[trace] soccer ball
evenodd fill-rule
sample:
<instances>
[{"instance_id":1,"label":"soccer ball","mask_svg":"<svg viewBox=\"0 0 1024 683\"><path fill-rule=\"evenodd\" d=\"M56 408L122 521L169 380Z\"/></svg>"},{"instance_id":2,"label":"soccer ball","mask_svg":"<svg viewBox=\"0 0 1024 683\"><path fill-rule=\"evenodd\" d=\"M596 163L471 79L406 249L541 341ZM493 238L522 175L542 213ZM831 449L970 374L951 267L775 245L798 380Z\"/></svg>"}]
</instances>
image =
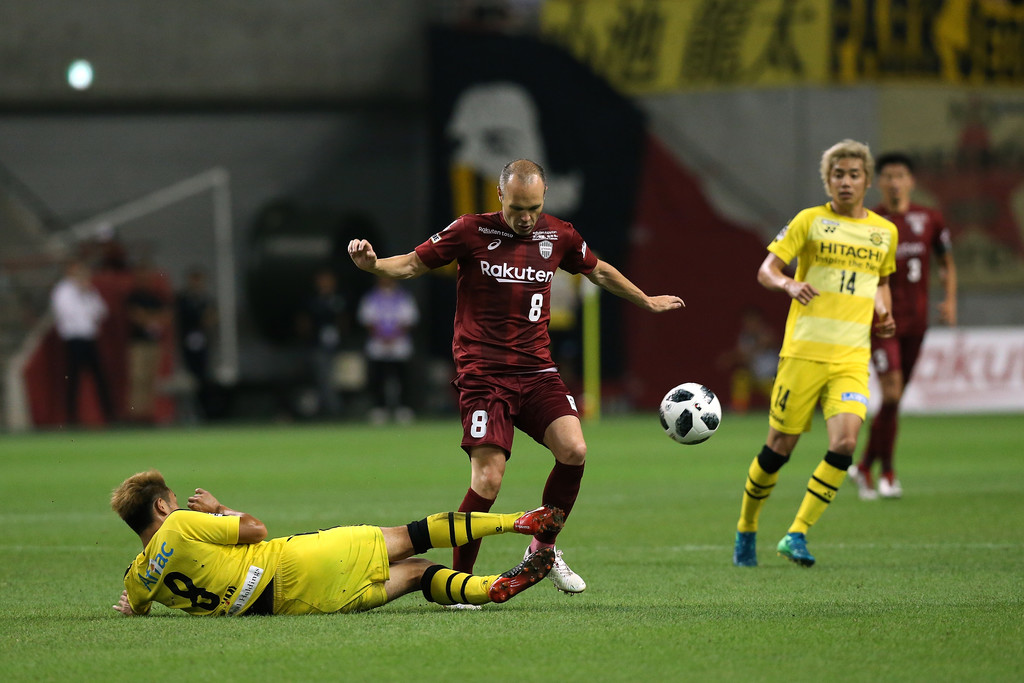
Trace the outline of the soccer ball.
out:
<instances>
[{"instance_id":1,"label":"soccer ball","mask_svg":"<svg viewBox=\"0 0 1024 683\"><path fill-rule=\"evenodd\" d=\"M711 437L720 425L722 412L719 399L711 390L702 384L690 382L681 384L670 390L661 401L659 413L662 426L671 439L682 444L699 444Z\"/></svg>"}]
</instances>

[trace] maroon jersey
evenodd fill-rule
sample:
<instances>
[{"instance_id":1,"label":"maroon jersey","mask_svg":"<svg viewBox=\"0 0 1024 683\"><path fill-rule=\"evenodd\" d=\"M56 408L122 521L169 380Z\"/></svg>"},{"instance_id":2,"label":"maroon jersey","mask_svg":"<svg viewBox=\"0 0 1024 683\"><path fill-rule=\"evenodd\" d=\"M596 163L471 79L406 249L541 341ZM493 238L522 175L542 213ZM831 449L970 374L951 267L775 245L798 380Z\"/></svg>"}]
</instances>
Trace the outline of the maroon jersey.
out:
<instances>
[{"instance_id":1,"label":"maroon jersey","mask_svg":"<svg viewBox=\"0 0 1024 683\"><path fill-rule=\"evenodd\" d=\"M931 253L941 256L951 249L950 237L942 216L938 211L912 203L906 213L892 213L882 205L873 210L894 223L898 229L898 243L896 255L896 270L890 277L889 282L892 295L892 312L897 325L897 335L923 335L928 325L929 311L928 307L930 263Z\"/></svg>"},{"instance_id":2,"label":"maroon jersey","mask_svg":"<svg viewBox=\"0 0 1024 683\"><path fill-rule=\"evenodd\" d=\"M456 310L454 322L453 354L457 373L498 374L533 372L553 368L548 330L551 282L557 267L572 273L591 273L598 260L571 224L547 214L541 214L531 234L521 238L509 228L500 212L462 216L414 249L422 262L430 268L437 268L456 260L458 265Z\"/></svg>"}]
</instances>

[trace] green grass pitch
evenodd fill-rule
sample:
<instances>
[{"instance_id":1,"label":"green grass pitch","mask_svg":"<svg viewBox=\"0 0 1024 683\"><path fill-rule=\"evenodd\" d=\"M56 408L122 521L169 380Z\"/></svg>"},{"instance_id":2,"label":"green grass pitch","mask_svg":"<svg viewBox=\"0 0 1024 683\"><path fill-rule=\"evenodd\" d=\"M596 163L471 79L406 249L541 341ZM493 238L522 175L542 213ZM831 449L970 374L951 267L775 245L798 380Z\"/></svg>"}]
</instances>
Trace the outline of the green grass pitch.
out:
<instances>
[{"instance_id":1,"label":"green grass pitch","mask_svg":"<svg viewBox=\"0 0 1024 683\"><path fill-rule=\"evenodd\" d=\"M255 426L181 430L54 433L0 436L0 675L6 680L195 680L523 681L913 681L1024 681L1024 433L1021 416L904 417L897 460L906 495L898 501L859 502L849 481L808 539L819 564L804 570L776 556L773 549L794 515L810 473L825 451L824 424L804 437L762 514L757 569L731 567L732 544L745 471L767 432L764 415L726 416L716 437L690 448L669 441L654 415L612 417L585 428L590 451L581 497L560 542L570 563L590 584L585 594L569 598L545 582L508 603L473 612L445 612L413 594L375 611L349 616L200 619L156 607L151 618L123 618L111 609L139 540L108 508L109 493L125 476L150 467L160 468L180 497L202 485L228 505L258 515L274 536L341 524L397 525L458 506L468 484L468 464L457 444L461 433L455 421L426 422L406 428L374 428L355 423L324 426ZM520 433L496 511L534 508L552 460L547 452ZM519 562L526 539L506 535L485 540L477 569L497 573ZM430 556L447 565L451 551L433 550Z\"/></svg>"}]
</instances>

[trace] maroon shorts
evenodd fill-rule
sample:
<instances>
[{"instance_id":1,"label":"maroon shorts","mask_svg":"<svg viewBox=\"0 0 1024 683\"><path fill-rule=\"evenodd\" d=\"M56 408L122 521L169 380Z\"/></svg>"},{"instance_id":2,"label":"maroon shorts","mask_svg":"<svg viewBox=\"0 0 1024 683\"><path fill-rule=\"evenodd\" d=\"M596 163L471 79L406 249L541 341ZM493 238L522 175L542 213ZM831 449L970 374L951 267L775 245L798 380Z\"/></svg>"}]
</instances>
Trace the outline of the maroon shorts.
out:
<instances>
[{"instance_id":1,"label":"maroon shorts","mask_svg":"<svg viewBox=\"0 0 1024 683\"><path fill-rule=\"evenodd\" d=\"M451 383L458 389L460 409L464 432L462 447L468 452L473 447L483 445L497 446L505 451L507 459L510 455L516 427L543 445L544 434L548 426L559 417L570 415L580 418L575 400L557 372L542 372L488 377L460 375Z\"/></svg>"},{"instance_id":2,"label":"maroon shorts","mask_svg":"<svg viewBox=\"0 0 1024 683\"><path fill-rule=\"evenodd\" d=\"M908 382L918 359L924 336L924 334L916 335L896 336L888 338L872 337L872 361L878 374L883 374L897 370L901 370L904 384Z\"/></svg>"}]
</instances>

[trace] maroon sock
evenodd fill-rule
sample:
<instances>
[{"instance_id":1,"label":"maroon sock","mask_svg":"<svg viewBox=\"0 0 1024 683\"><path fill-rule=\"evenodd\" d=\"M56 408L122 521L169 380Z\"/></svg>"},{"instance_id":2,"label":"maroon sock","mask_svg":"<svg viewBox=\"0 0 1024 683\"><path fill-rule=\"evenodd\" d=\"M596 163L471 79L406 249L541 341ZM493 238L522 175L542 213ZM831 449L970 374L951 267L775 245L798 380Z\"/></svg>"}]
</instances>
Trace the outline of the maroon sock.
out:
<instances>
[{"instance_id":1,"label":"maroon sock","mask_svg":"<svg viewBox=\"0 0 1024 683\"><path fill-rule=\"evenodd\" d=\"M891 471L892 463L892 455L896 436L898 404L890 403L883 403L878 413L872 422L868 445L864 455L864 460L869 464L875 460L881 460L883 472Z\"/></svg>"},{"instance_id":2,"label":"maroon sock","mask_svg":"<svg viewBox=\"0 0 1024 683\"><path fill-rule=\"evenodd\" d=\"M452 568L456 571L471 574L480 549L481 539L477 539L465 545L453 548L453 563ZM495 500L482 497L471 488L469 488L458 510L460 512L489 512Z\"/></svg>"},{"instance_id":3,"label":"maroon sock","mask_svg":"<svg viewBox=\"0 0 1024 683\"><path fill-rule=\"evenodd\" d=\"M898 404L893 404L888 406L883 406L883 410L887 412L887 431L885 447L880 453L881 465L881 473L887 475L892 475L894 470L893 461L898 430Z\"/></svg>"},{"instance_id":4,"label":"maroon sock","mask_svg":"<svg viewBox=\"0 0 1024 683\"><path fill-rule=\"evenodd\" d=\"M579 493L585 465L567 465L556 461L545 485L542 499L544 504L560 508L568 518ZM554 543L558 532L547 532L536 535L536 539L544 543Z\"/></svg>"}]
</instances>

